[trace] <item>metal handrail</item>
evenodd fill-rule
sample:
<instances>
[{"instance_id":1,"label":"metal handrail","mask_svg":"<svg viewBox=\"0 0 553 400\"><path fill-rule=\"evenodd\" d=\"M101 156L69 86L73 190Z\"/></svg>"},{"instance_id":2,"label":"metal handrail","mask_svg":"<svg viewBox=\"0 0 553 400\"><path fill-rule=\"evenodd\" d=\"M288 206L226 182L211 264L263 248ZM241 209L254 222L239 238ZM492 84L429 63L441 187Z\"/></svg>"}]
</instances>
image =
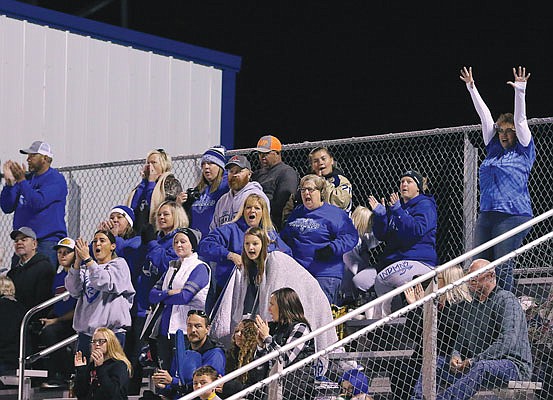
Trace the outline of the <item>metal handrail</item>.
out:
<instances>
[{"instance_id":1,"label":"metal handrail","mask_svg":"<svg viewBox=\"0 0 553 400\"><path fill-rule=\"evenodd\" d=\"M18 400L23 400L24 379L25 369L25 333L28 323L32 316L38 312L49 307L57 302L65 300L70 297L69 291L51 298L35 306L28 310L21 323L20 333L19 356L19 366L18 389Z\"/></svg>"},{"instance_id":2,"label":"metal handrail","mask_svg":"<svg viewBox=\"0 0 553 400\"><path fill-rule=\"evenodd\" d=\"M31 364L40 359L74 342L78 340L78 334L75 334L55 344L36 353L32 355L26 357L25 361Z\"/></svg>"}]
</instances>

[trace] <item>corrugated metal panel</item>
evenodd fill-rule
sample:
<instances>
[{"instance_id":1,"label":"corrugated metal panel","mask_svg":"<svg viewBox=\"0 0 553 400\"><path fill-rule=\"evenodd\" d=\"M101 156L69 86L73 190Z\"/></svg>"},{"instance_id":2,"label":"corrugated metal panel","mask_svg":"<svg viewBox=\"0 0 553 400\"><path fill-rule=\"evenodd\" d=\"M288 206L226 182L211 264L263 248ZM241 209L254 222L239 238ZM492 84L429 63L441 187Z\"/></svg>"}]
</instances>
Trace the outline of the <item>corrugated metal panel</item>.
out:
<instances>
[{"instance_id":1,"label":"corrugated metal panel","mask_svg":"<svg viewBox=\"0 0 553 400\"><path fill-rule=\"evenodd\" d=\"M64 166L143 158L150 149L164 147L171 155L200 153L220 140L221 112L222 70L189 62L42 26L0 15L0 133L3 143L0 149L0 159L25 160L17 151L37 139L47 140L52 145L54 153L54 166Z\"/></svg>"}]
</instances>

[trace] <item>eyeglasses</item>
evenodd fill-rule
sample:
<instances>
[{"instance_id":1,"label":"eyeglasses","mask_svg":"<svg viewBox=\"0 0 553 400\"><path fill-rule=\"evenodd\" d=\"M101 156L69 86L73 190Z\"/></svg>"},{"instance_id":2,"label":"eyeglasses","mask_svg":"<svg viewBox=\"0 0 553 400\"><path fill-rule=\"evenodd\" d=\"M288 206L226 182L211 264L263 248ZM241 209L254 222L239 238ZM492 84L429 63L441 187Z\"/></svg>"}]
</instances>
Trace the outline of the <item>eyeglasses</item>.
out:
<instances>
[{"instance_id":1,"label":"eyeglasses","mask_svg":"<svg viewBox=\"0 0 553 400\"><path fill-rule=\"evenodd\" d=\"M102 345L106 343L107 343L107 339L93 339L89 342L93 345L101 346Z\"/></svg>"},{"instance_id":2,"label":"eyeglasses","mask_svg":"<svg viewBox=\"0 0 553 400\"><path fill-rule=\"evenodd\" d=\"M516 130L511 128L503 129L498 128L497 131L498 133L503 134L516 134Z\"/></svg>"},{"instance_id":3,"label":"eyeglasses","mask_svg":"<svg viewBox=\"0 0 553 400\"><path fill-rule=\"evenodd\" d=\"M308 194L314 193L312 192L319 190L316 188L299 188L299 191L302 193L310 193Z\"/></svg>"}]
</instances>

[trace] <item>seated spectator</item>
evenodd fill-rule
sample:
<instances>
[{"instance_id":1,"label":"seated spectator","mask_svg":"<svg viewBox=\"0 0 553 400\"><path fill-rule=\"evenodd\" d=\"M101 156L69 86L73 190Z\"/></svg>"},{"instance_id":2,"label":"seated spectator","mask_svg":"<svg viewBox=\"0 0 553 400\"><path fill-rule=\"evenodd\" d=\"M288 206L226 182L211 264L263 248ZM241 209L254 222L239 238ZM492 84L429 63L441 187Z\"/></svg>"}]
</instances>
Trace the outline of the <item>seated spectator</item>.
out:
<instances>
[{"instance_id":1,"label":"seated spectator","mask_svg":"<svg viewBox=\"0 0 553 400\"><path fill-rule=\"evenodd\" d=\"M422 275L432 270L438 262L436 249L437 211L436 203L433 196L424 193L423 178L421 174L415 171L407 171L401 175L400 186L400 193L391 193L388 205L378 202L374 196L369 196L369 203L374 213L373 231L377 239L386 243L376 268L378 272L376 279L373 269L366 269L357 274L353 279L355 286L365 292L374 285L376 294L380 296L412 280L415 275ZM389 315L392 307L392 300L387 300L375 312L376 317Z\"/></svg>"},{"instance_id":2,"label":"seated spectator","mask_svg":"<svg viewBox=\"0 0 553 400\"><path fill-rule=\"evenodd\" d=\"M46 348L51 346L69 337L75 333L72 327L74 311L76 304L76 300L70 297L67 299L56 303L46 318L41 319L43 327L40 333L40 342ZM68 356L67 348L63 348L52 353L44 360L48 371L48 380L41 385L41 388L57 388L64 385L70 374L72 361ZM75 241L67 236L59 241L55 248L57 252L59 268L52 285L52 296L60 295L66 292L65 283L65 278L69 271L75 260Z\"/></svg>"},{"instance_id":3,"label":"seated spectator","mask_svg":"<svg viewBox=\"0 0 553 400\"><path fill-rule=\"evenodd\" d=\"M517 298L509 291L504 290L497 286L494 269L483 272L470 280L469 287L474 300L468 305L465 320L471 323L461 323L449 359L438 358L437 367L437 381L440 386L447 386L444 392L439 394L438 399L469 399L482 388L490 389L505 386L511 380L529 380L532 372L532 358L525 315ZM485 268L490 262L479 258L473 262L467 272L471 273Z\"/></svg>"},{"instance_id":4,"label":"seated spectator","mask_svg":"<svg viewBox=\"0 0 553 400\"><path fill-rule=\"evenodd\" d=\"M156 213L160 204L167 200L175 201L182 190L181 182L175 177L171 171L172 167L172 161L170 155L163 149L156 149L149 152L146 158L146 163L143 167L141 173L142 180L136 188L130 193L127 204L134 212L137 219L135 229L136 232L140 232L143 227L148 223L155 224L156 218Z\"/></svg>"},{"instance_id":5,"label":"seated spectator","mask_svg":"<svg viewBox=\"0 0 553 400\"><path fill-rule=\"evenodd\" d=\"M300 180L300 189L303 205L296 207L289 217L286 224L280 234L282 238L291 248L294 258L315 277L331 304L337 304L339 291L344 271L343 254L353 249L358 241L358 233L348 215L344 210L324 202L326 188L324 179L315 175L307 175Z\"/></svg>"},{"instance_id":6,"label":"seated spectator","mask_svg":"<svg viewBox=\"0 0 553 400\"><path fill-rule=\"evenodd\" d=\"M77 351L74 358L74 364L76 368L76 375L74 393L76 397L80 399L101 400L127 400L127 387L132 371L130 362L126 357L120 344L113 331L104 327L100 327L95 330L89 344L91 347L90 356L88 359L81 351Z\"/></svg>"},{"instance_id":7,"label":"seated spectator","mask_svg":"<svg viewBox=\"0 0 553 400\"><path fill-rule=\"evenodd\" d=\"M220 303L213 320L212 335L226 344L230 342L230 336L236 326L245 318L258 314L264 319L268 319L270 315L268 310L271 293L283 287L288 287L293 289L298 293L307 317L313 329L317 329L331 322L333 318L329 303L318 283L308 272L291 257L279 251L268 252L269 240L265 231L261 227L248 228L244 240L244 249L242 253L243 268L235 270L230 279L226 289L222 294ZM323 349L337 341L336 331L331 329L318 336L315 343L317 349Z\"/></svg>"},{"instance_id":8,"label":"seated spectator","mask_svg":"<svg viewBox=\"0 0 553 400\"><path fill-rule=\"evenodd\" d=\"M190 223L191 228L199 230L204 238L209 232L209 227L212 221L217 201L225 194L229 191L227 171L225 169L226 160L225 155L225 148L222 146L214 146L206 151L201 158L201 167L202 173L199 181L195 188L188 189L179 199L183 201L183 206L189 215Z\"/></svg>"},{"instance_id":9,"label":"seated spectator","mask_svg":"<svg viewBox=\"0 0 553 400\"><path fill-rule=\"evenodd\" d=\"M224 375L226 362L224 349L222 345L209 336L210 327L209 317L202 310L190 310L188 312L186 325L188 344L185 344L184 335L182 330L178 330L176 336L176 349L170 371L161 369L153 374L153 380L163 396L173 399L177 399L193 391L193 371L202 366L210 366L216 370L219 375Z\"/></svg>"},{"instance_id":10,"label":"seated spectator","mask_svg":"<svg viewBox=\"0 0 553 400\"><path fill-rule=\"evenodd\" d=\"M368 394L369 390L369 379L364 373L357 369L353 369L345 372L340 379L341 390L342 389L341 393L337 400L373 400L373 397Z\"/></svg>"},{"instance_id":11,"label":"seated spectator","mask_svg":"<svg viewBox=\"0 0 553 400\"><path fill-rule=\"evenodd\" d=\"M186 325L185 316L189 310L204 310L207 294L209 289L210 269L208 265L199 259L196 251L198 242L201 236L199 231L188 228L178 228L173 238L173 248L179 259L170 261L169 268L151 290L149 297L151 304L161 303L163 309L157 335L157 356L162 361L164 366L170 365L173 355L173 350L175 343L175 334L178 329L184 329Z\"/></svg>"},{"instance_id":12,"label":"seated spectator","mask_svg":"<svg viewBox=\"0 0 553 400\"><path fill-rule=\"evenodd\" d=\"M230 348L226 351L226 374L232 372L244 366L253 361L257 345L257 328L253 319L243 319L236 327L232 336ZM226 398L262 380L265 376L265 369L261 368L255 368L224 384L221 396Z\"/></svg>"},{"instance_id":13,"label":"seated spectator","mask_svg":"<svg viewBox=\"0 0 553 400\"><path fill-rule=\"evenodd\" d=\"M16 298L27 310L47 300L51 297L51 290L55 269L50 262L49 258L43 254L37 253L37 241L35 232L30 227L21 227L20 229L12 231L10 236L14 241L15 254L18 258L7 274L14 283L16 290ZM46 316L47 310L35 314L34 320Z\"/></svg>"},{"instance_id":14,"label":"seated spectator","mask_svg":"<svg viewBox=\"0 0 553 400\"><path fill-rule=\"evenodd\" d=\"M21 323L26 311L25 307L15 299L16 289L14 283L8 276L0 276L0 314L2 317L2 333L0 336L0 347L3 351L0 351L0 375L11 374L15 374L15 370L18 368L19 350L19 342Z\"/></svg>"},{"instance_id":15,"label":"seated spectator","mask_svg":"<svg viewBox=\"0 0 553 400\"><path fill-rule=\"evenodd\" d=\"M342 298L342 303L348 304L360 299L361 295L366 293L366 291L359 292L353 283L353 277L361 271L365 269L372 269L375 278L377 273L370 259L370 251L379 245L380 241L375 237L372 230L373 220L373 213L369 208L362 206L356 207L351 216L352 221L358 232L359 238L358 242L354 249L344 254L343 259L345 267L341 290Z\"/></svg>"},{"instance_id":16,"label":"seated spectator","mask_svg":"<svg viewBox=\"0 0 553 400\"><path fill-rule=\"evenodd\" d=\"M193 389L198 390L207 385L212 383L220 377L217 372L212 366L204 366L195 370L193 374ZM212 389L205 392L200 395L198 399L205 400L221 400L221 398L215 394L216 389Z\"/></svg>"},{"instance_id":17,"label":"seated spectator","mask_svg":"<svg viewBox=\"0 0 553 400\"><path fill-rule=\"evenodd\" d=\"M258 182L251 182L252 168L250 163L246 157L241 155L235 155L226 163L225 168L228 172L228 181L230 190L222 196L217 202L212 221L210 225L210 231L233 220L242 208L245 198L250 194L254 193L263 198L270 207L270 203L261 186Z\"/></svg>"},{"instance_id":18,"label":"seated spectator","mask_svg":"<svg viewBox=\"0 0 553 400\"><path fill-rule=\"evenodd\" d=\"M215 268L215 275L216 289L213 294L211 301L208 301L208 311L211 310L217 298L226 284L235 266L241 268L243 264L241 257L246 229L253 227L262 227L267 233L270 239L269 251L278 250L291 255L292 253L288 245L283 242L273 227L269 212L269 208L264 198L256 194L250 194L245 200L241 212L238 213L233 221L213 230L201 240L198 250L200 257L207 261L216 263Z\"/></svg>"},{"instance_id":19,"label":"seated spectator","mask_svg":"<svg viewBox=\"0 0 553 400\"><path fill-rule=\"evenodd\" d=\"M327 186L323 200L327 203L334 205L344 210L349 214L352 208L352 184L335 165L334 158L329 149L325 147L317 147L309 152L309 161L311 168L311 173L324 178ZM301 195L298 190L291 196L283 210L283 225L288 218L293 209L302 204Z\"/></svg>"},{"instance_id":20,"label":"seated spectator","mask_svg":"<svg viewBox=\"0 0 553 400\"><path fill-rule=\"evenodd\" d=\"M78 238L75 245L76 253L75 264L69 270L65 280L65 286L72 296L77 299L73 322L73 328L78 334L77 349L88 359L90 355L90 339L98 327L106 327L114 332L120 342L124 346L126 329L131 323L130 311L135 293L132 283L128 265L124 259L116 255L115 237L108 231L96 231L92 246L95 259L91 257L88 245L82 238Z\"/></svg>"},{"instance_id":21,"label":"seated spectator","mask_svg":"<svg viewBox=\"0 0 553 400\"><path fill-rule=\"evenodd\" d=\"M26 153L29 173L28 175L24 166L10 160L6 161L3 166L5 184L0 195L0 205L3 212L7 214L14 213L13 224L14 232L25 226L33 230L36 234L37 244L37 252L48 257L55 273L55 266L57 262L57 257L53 247L57 242L67 235L65 216L66 199L68 191L64 176L57 170L51 167L53 156L51 147L48 143L41 141L34 141L29 148L20 150L21 155Z\"/></svg>"},{"instance_id":22,"label":"seated spectator","mask_svg":"<svg viewBox=\"0 0 553 400\"><path fill-rule=\"evenodd\" d=\"M255 355L256 360L269 353L278 350L283 346L311 333L311 326L304 314L304 310L298 294L292 288L284 287L273 292L270 297L268 311L272 319L269 323L259 315L256 316L256 326L258 331L257 340L258 346ZM303 367L283 377L280 381L283 397L289 400L302 399L312 399L314 390L314 377L311 368ZM270 360L267 367L268 371L272 371L282 359L282 368L285 368L315 353L315 346L313 338L299 344L294 348L281 353L280 358Z\"/></svg>"},{"instance_id":23,"label":"seated spectator","mask_svg":"<svg viewBox=\"0 0 553 400\"><path fill-rule=\"evenodd\" d=\"M299 181L298 174L292 167L282 161L282 145L278 138L271 135L267 135L260 138L255 149L258 153L261 168L254 172L252 176L252 180L260 183L264 192L270 201L271 219L276 229L280 230L282 226L282 213L285 205L292 194L297 190L297 186Z\"/></svg>"}]
</instances>

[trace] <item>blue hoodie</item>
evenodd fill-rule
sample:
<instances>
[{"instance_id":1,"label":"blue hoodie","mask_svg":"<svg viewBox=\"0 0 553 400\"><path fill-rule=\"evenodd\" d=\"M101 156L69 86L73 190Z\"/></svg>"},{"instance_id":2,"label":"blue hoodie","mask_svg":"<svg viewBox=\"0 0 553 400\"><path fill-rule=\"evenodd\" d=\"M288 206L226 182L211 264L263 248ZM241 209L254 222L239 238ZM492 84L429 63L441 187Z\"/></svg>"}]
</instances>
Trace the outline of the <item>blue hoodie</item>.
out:
<instances>
[{"instance_id":1,"label":"blue hoodie","mask_svg":"<svg viewBox=\"0 0 553 400\"><path fill-rule=\"evenodd\" d=\"M14 184L13 186L5 185L0 196L0 205L3 212L8 214L15 211L13 222L13 230L18 229L23 226L30 227L36 233L37 239L57 241L67 236L67 231L65 221L66 198L68 193L66 181L62 174L55 169L50 168L41 175L31 174L30 178Z\"/></svg>"},{"instance_id":2,"label":"blue hoodie","mask_svg":"<svg viewBox=\"0 0 553 400\"><path fill-rule=\"evenodd\" d=\"M437 210L435 199L432 195L420 194L406 203L402 200L387 209L382 205L377 206L374 211L373 232L378 239L387 242L379 261L379 270L397 261L406 260L419 261L434 267L438 262L436 250Z\"/></svg>"},{"instance_id":3,"label":"blue hoodie","mask_svg":"<svg viewBox=\"0 0 553 400\"><path fill-rule=\"evenodd\" d=\"M203 260L217 263L215 270L215 278L218 286L224 287L233 269L234 264L226 258L230 251L240 255L242 252L245 232L249 227L243 217L242 217L235 222L223 225L213 230L201 240L198 246L198 254ZM268 247L268 253L277 250L292 256L292 252L286 243L284 243L276 231L272 230L269 234L271 242Z\"/></svg>"},{"instance_id":4,"label":"blue hoodie","mask_svg":"<svg viewBox=\"0 0 553 400\"><path fill-rule=\"evenodd\" d=\"M135 307L133 307L132 314L136 312L138 316L144 317L146 309L142 306L147 303L143 300L147 299L147 295L143 293L139 289L139 281L141 279L142 272L142 268L146 260L147 250L146 246L142 246L141 240L141 236L135 236L125 239L119 236L116 236L116 251L117 255L125 259L129 267L133 286L136 288L137 292L135 300ZM137 311L133 308L137 307Z\"/></svg>"},{"instance_id":5,"label":"blue hoodie","mask_svg":"<svg viewBox=\"0 0 553 400\"><path fill-rule=\"evenodd\" d=\"M302 205L296 207L289 217L284 229L280 234L282 238L292 249L293 257L315 277L329 277L342 278L344 269L343 254L353 249L358 241L358 233L347 213L343 210L331 204L324 203L321 207L311 210ZM315 251L321 249L329 245L333 254L329 260L315 260Z\"/></svg>"},{"instance_id":6,"label":"blue hoodie","mask_svg":"<svg viewBox=\"0 0 553 400\"><path fill-rule=\"evenodd\" d=\"M193 203L190 208L191 219L190 224L190 228L197 229L202 233L202 237L207 235L209 232L209 227L213 219L216 203L223 195L229 191L227 171L225 170L222 181L217 189L213 192L211 192L211 187L207 186L201 194L200 198Z\"/></svg>"}]
</instances>

